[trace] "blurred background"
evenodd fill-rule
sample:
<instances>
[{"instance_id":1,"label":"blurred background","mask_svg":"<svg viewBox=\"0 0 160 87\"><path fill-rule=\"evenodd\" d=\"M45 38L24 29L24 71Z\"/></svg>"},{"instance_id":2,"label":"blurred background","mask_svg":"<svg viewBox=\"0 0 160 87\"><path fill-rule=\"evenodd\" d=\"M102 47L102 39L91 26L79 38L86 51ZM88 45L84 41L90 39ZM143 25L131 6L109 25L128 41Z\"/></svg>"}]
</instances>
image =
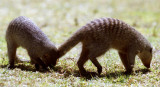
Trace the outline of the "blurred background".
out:
<instances>
[{"instance_id":1,"label":"blurred background","mask_svg":"<svg viewBox=\"0 0 160 87\"><path fill-rule=\"evenodd\" d=\"M19 16L26 16L33 20L37 25L43 29L47 28L55 30L58 32L61 32L61 30L67 30L67 32L75 30L81 26L92 20L96 18L107 17L111 17L120 19L139 29L140 28L147 29L151 29L155 26L159 24L160 20L160 1L158 0L106 0L40 0L42 1L36 0L0 0L0 29L5 29L10 21L15 18Z\"/></svg>"}]
</instances>

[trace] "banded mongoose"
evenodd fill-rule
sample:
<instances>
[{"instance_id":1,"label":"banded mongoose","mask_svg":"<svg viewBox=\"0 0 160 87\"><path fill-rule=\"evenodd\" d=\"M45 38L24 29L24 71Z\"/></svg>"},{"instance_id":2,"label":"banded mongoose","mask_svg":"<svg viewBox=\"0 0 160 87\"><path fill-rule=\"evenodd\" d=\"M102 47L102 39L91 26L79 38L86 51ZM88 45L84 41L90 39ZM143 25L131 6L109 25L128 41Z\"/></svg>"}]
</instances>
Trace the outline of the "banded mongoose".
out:
<instances>
[{"instance_id":1,"label":"banded mongoose","mask_svg":"<svg viewBox=\"0 0 160 87\"><path fill-rule=\"evenodd\" d=\"M120 20L112 18L99 18L101 19L96 19L88 23L77 31L66 41L58 48L59 53L60 57L62 56L78 43L81 42L82 44L82 51L79 58L78 62L77 62L81 75L85 75L87 73L83 66L85 62L89 59L91 60L93 64L97 67L97 70L99 74L102 72L102 67L99 63L96 58L102 55L103 54L111 48L113 48L117 50L121 60L126 70L126 72L131 72L135 62L135 56L138 55L145 67L150 68L150 65L152 57L152 47L151 45L143 35L137 31L132 27L124 22Z\"/></svg>"},{"instance_id":2,"label":"banded mongoose","mask_svg":"<svg viewBox=\"0 0 160 87\"><path fill-rule=\"evenodd\" d=\"M7 29L6 34L6 39L8 51L9 63L9 68L14 68L14 64L15 60L19 60L16 55L16 49L21 46L22 47L26 49L30 57L31 61L31 63L35 64L36 69L39 69L39 65L45 68L49 66L55 65L56 64L56 60L53 59L57 58L57 48L55 46L41 30L37 25L28 18L23 16L20 16L11 21Z\"/></svg>"}]
</instances>

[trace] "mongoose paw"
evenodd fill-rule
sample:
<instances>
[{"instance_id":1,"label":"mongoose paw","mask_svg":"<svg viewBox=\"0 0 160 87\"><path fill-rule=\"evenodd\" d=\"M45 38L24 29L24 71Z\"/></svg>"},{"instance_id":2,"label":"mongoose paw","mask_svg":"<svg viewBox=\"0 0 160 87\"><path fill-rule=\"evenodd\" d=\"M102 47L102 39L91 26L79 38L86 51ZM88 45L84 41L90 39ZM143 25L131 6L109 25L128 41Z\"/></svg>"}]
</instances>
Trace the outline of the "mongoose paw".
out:
<instances>
[{"instance_id":1,"label":"mongoose paw","mask_svg":"<svg viewBox=\"0 0 160 87\"><path fill-rule=\"evenodd\" d=\"M55 69L55 67L56 66L52 65L47 66L51 69Z\"/></svg>"},{"instance_id":2,"label":"mongoose paw","mask_svg":"<svg viewBox=\"0 0 160 87\"><path fill-rule=\"evenodd\" d=\"M131 74L132 72L132 70L129 70L125 71L125 74Z\"/></svg>"},{"instance_id":3,"label":"mongoose paw","mask_svg":"<svg viewBox=\"0 0 160 87\"><path fill-rule=\"evenodd\" d=\"M85 77L89 75L89 72L83 71L84 72L80 71L80 75L83 77Z\"/></svg>"},{"instance_id":4,"label":"mongoose paw","mask_svg":"<svg viewBox=\"0 0 160 87\"><path fill-rule=\"evenodd\" d=\"M102 71L102 68L99 68L98 71L99 76L100 75Z\"/></svg>"},{"instance_id":5,"label":"mongoose paw","mask_svg":"<svg viewBox=\"0 0 160 87\"><path fill-rule=\"evenodd\" d=\"M100 76L95 72L87 72L82 74L81 72L81 76L89 79L90 78L97 76Z\"/></svg>"},{"instance_id":6,"label":"mongoose paw","mask_svg":"<svg viewBox=\"0 0 160 87\"><path fill-rule=\"evenodd\" d=\"M93 76L88 72L85 73L81 73L81 77L90 78Z\"/></svg>"},{"instance_id":7,"label":"mongoose paw","mask_svg":"<svg viewBox=\"0 0 160 87\"><path fill-rule=\"evenodd\" d=\"M41 68L45 71L49 71L49 68L47 67L43 67Z\"/></svg>"},{"instance_id":8,"label":"mongoose paw","mask_svg":"<svg viewBox=\"0 0 160 87\"><path fill-rule=\"evenodd\" d=\"M49 71L49 66L41 66L41 69L44 71Z\"/></svg>"},{"instance_id":9,"label":"mongoose paw","mask_svg":"<svg viewBox=\"0 0 160 87\"><path fill-rule=\"evenodd\" d=\"M35 67L37 71L44 72L45 71L49 71L48 67L40 66L39 64L35 64Z\"/></svg>"},{"instance_id":10,"label":"mongoose paw","mask_svg":"<svg viewBox=\"0 0 160 87\"><path fill-rule=\"evenodd\" d=\"M35 65L36 70L39 70L39 66L40 65L36 64Z\"/></svg>"},{"instance_id":11,"label":"mongoose paw","mask_svg":"<svg viewBox=\"0 0 160 87\"><path fill-rule=\"evenodd\" d=\"M8 69L14 69L15 68L14 65L8 65L8 67L7 65Z\"/></svg>"}]
</instances>

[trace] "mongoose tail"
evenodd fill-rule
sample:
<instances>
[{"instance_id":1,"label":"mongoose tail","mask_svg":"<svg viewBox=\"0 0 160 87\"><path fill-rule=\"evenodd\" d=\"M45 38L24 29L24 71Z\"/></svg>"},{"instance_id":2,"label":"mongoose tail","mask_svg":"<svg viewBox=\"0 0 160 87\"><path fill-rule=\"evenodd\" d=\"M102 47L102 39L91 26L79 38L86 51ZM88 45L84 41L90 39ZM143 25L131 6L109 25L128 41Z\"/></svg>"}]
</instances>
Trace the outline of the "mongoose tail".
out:
<instances>
[{"instance_id":1,"label":"mongoose tail","mask_svg":"<svg viewBox=\"0 0 160 87\"><path fill-rule=\"evenodd\" d=\"M66 41L58 48L59 56L59 58L66 54L69 50L79 43L82 39L83 34L82 36L80 32L77 32L75 33Z\"/></svg>"}]
</instances>

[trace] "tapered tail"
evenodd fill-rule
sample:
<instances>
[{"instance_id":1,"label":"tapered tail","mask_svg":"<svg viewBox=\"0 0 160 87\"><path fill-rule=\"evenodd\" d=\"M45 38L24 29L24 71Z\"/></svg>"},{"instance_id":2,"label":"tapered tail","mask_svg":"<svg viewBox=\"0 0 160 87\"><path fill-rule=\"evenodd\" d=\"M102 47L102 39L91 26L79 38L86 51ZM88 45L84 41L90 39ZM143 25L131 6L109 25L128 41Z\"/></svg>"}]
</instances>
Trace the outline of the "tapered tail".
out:
<instances>
[{"instance_id":1,"label":"tapered tail","mask_svg":"<svg viewBox=\"0 0 160 87\"><path fill-rule=\"evenodd\" d=\"M59 58L66 54L67 52L77 44L82 40L83 34L82 36L80 31L78 31L75 33L66 41L58 48L59 54Z\"/></svg>"}]
</instances>

